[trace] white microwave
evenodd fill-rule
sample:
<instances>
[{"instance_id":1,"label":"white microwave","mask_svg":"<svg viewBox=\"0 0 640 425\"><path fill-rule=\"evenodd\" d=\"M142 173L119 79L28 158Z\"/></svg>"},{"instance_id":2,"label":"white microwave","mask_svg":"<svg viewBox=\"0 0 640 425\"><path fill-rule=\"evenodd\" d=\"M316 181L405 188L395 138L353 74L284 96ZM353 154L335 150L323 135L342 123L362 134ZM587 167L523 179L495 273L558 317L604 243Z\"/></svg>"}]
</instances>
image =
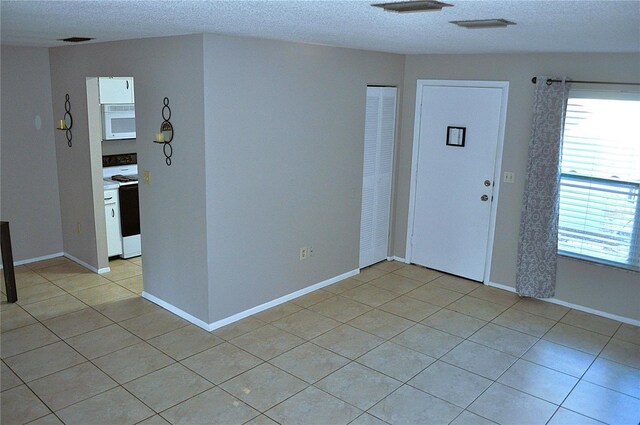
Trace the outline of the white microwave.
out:
<instances>
[{"instance_id":1,"label":"white microwave","mask_svg":"<svg viewBox=\"0 0 640 425\"><path fill-rule=\"evenodd\" d=\"M136 139L135 114L135 104L104 104L102 107L103 129L103 140L128 139Z\"/></svg>"}]
</instances>

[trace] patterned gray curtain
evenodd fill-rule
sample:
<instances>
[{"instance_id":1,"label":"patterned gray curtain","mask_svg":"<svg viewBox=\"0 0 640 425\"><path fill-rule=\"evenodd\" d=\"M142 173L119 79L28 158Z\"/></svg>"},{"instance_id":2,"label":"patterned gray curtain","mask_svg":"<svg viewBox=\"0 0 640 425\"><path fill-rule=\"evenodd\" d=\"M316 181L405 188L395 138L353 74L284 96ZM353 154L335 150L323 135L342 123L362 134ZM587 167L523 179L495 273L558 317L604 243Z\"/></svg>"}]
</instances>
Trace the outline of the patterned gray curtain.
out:
<instances>
[{"instance_id":1,"label":"patterned gray curtain","mask_svg":"<svg viewBox=\"0 0 640 425\"><path fill-rule=\"evenodd\" d=\"M536 86L532 134L529 149L524 197L520 228L516 282L516 290L519 295L538 298L549 298L555 295L556 278L560 169L560 158L564 123L569 87L563 78L538 76ZM563 81L547 84L549 78Z\"/></svg>"}]
</instances>

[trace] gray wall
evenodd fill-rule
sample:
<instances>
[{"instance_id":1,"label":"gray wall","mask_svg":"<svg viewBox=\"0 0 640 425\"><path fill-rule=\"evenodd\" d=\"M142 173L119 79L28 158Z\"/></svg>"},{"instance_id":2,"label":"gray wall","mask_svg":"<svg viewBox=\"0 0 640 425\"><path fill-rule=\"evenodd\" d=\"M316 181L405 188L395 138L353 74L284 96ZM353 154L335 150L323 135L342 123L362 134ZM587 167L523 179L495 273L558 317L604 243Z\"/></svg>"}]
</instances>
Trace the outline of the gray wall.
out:
<instances>
[{"instance_id":1,"label":"gray wall","mask_svg":"<svg viewBox=\"0 0 640 425\"><path fill-rule=\"evenodd\" d=\"M510 81L506 131L501 171L512 171L516 173L515 184L501 184L490 279L492 282L515 287L517 242L525 173L532 118L534 87L530 80L534 75L548 75L567 76L574 79L614 81L640 81L640 54L503 54L498 55L432 55L408 56L405 65L405 88L402 109L402 137L397 158L396 203L396 217L394 225L394 251L397 256L404 257L405 249L416 89L416 79L498 80ZM561 258L558 268L557 298L599 310L640 320L638 274L567 259Z\"/></svg>"},{"instance_id":2,"label":"gray wall","mask_svg":"<svg viewBox=\"0 0 640 425\"><path fill-rule=\"evenodd\" d=\"M210 305L211 321L215 321L314 284L358 268L366 84L395 85L402 91L404 56L272 41L205 35L204 58L207 182L207 232L209 252ZM299 248L313 245L314 255L303 261L299 261Z\"/></svg>"},{"instance_id":3,"label":"gray wall","mask_svg":"<svg viewBox=\"0 0 640 425\"><path fill-rule=\"evenodd\" d=\"M1 218L10 222L14 260L19 261L59 253L63 251L60 208L54 139L54 122L51 101L51 83L48 50L44 48L30 48L2 46L1 51L1 161ZM40 116L41 126L38 130L35 124L36 116Z\"/></svg>"},{"instance_id":4,"label":"gray wall","mask_svg":"<svg viewBox=\"0 0 640 425\"><path fill-rule=\"evenodd\" d=\"M404 257L416 82L417 78L507 80L511 83L502 171L516 171L516 184L501 186L491 281L513 287L515 280L515 257L533 98L533 74L567 75L575 79L640 80L640 56L628 54L444 55L404 56L280 42L209 35L197 35L55 48L50 50L51 81L46 49L2 48L2 218L29 217L22 231L12 222L16 259L44 255L62 250L98 268L104 260L97 250L95 220L103 214L99 157L88 141L86 78L107 75L133 76L136 80L136 97L139 167L151 171L151 185L140 185L145 291L207 322L216 321L358 267L360 205L365 95L367 84L399 85L403 120L397 124L402 135L397 150L392 254ZM637 274L561 258L557 298L639 320ZM173 165L166 167L161 147L150 142L161 122L162 97L169 96L175 133ZM69 92L74 120L74 146L68 149L63 132L53 132L54 117L63 117L64 94ZM314 257L298 261L299 247L314 246ZM32 121L37 113L42 117L42 129L36 132ZM14 166L23 158L30 167ZM30 235L21 242L18 234Z\"/></svg>"},{"instance_id":5,"label":"gray wall","mask_svg":"<svg viewBox=\"0 0 640 425\"><path fill-rule=\"evenodd\" d=\"M50 50L54 116L63 116L64 94L69 92L74 120L72 149L67 147L62 132L57 137L58 172L60 181L64 244L66 252L94 266L99 263L96 244L95 217L100 217L103 190L100 157L91 154L88 139L86 78L106 75L134 77L136 82L137 144L139 169L151 171L151 185L140 184L141 221L144 281L145 291L203 320L208 318L208 304L205 207L205 188L203 100L203 35L181 36L54 48ZM176 130L172 166L166 167L162 147L151 142L162 121L161 111L165 95L169 98L172 111L171 120ZM81 234L75 232L75 222L81 222Z\"/></svg>"},{"instance_id":6,"label":"gray wall","mask_svg":"<svg viewBox=\"0 0 640 425\"><path fill-rule=\"evenodd\" d=\"M101 164L102 148L101 150L102 132L101 130L102 122L100 115L99 94L98 77L86 78L87 127L87 133L90 156L89 161L91 165L91 173L92 177L91 181L93 196L93 202L95 226L96 254L98 261L98 269L106 270L108 266L108 254L105 211L102 194L100 189L102 173Z\"/></svg>"},{"instance_id":7,"label":"gray wall","mask_svg":"<svg viewBox=\"0 0 640 425\"><path fill-rule=\"evenodd\" d=\"M100 215L98 202L91 211L92 198L102 188L91 187L92 175L86 113L85 77L104 75L130 75L135 78L138 142L148 133L149 143L138 143L139 170L151 169L152 185L140 185L145 291L209 323L357 268L358 257L364 113L367 84L402 85L403 56L259 40L208 35L200 36L139 40L51 49L54 111L61 115L63 107L54 101L70 92L74 114L74 148L58 147L58 164L63 192L62 210L70 212L64 241L73 255L91 264L97 264L95 229L77 234L74 222L82 220L82 228L93 225L94 216ZM162 96L170 97L175 133L173 165L167 168L160 147L150 142L160 123ZM303 262L298 261L299 247L314 245L315 256ZM173 67L164 66L165 57L172 57Z\"/></svg>"}]
</instances>

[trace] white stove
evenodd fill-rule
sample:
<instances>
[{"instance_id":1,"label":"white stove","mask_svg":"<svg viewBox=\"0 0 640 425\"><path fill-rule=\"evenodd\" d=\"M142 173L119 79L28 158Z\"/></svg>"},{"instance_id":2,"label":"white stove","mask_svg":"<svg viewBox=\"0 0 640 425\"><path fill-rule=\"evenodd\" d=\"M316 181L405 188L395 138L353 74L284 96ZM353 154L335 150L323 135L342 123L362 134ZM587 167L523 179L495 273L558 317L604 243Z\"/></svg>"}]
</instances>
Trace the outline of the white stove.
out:
<instances>
[{"instance_id":1,"label":"white stove","mask_svg":"<svg viewBox=\"0 0 640 425\"><path fill-rule=\"evenodd\" d=\"M141 255L140 223L139 212L138 185L138 177L137 154L124 154L122 155L113 155L103 156L103 175L105 195L105 202L112 197L106 196L107 191L117 191L117 195L119 207L120 230L122 249L121 257L128 258Z\"/></svg>"},{"instance_id":2,"label":"white stove","mask_svg":"<svg viewBox=\"0 0 640 425\"><path fill-rule=\"evenodd\" d=\"M117 187L128 185L138 184L138 169L137 164L132 164L128 165L103 167L103 179L106 184Z\"/></svg>"}]
</instances>

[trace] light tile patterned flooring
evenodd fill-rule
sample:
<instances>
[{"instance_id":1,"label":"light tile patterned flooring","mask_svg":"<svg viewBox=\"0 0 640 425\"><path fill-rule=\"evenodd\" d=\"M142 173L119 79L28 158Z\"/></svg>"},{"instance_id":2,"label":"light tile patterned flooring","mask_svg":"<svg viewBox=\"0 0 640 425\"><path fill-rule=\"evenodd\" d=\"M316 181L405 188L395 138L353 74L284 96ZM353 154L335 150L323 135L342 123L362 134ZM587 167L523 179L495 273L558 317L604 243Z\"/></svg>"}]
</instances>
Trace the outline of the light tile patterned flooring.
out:
<instances>
[{"instance_id":1,"label":"light tile patterned flooring","mask_svg":"<svg viewBox=\"0 0 640 425\"><path fill-rule=\"evenodd\" d=\"M209 333L139 297L142 287L141 259L115 261L109 274L97 276L67 260L59 258L16 268L20 302L1 305L1 418L3 424L212 424L347 424L590 424L594 423L637 424L640 419L640 329L549 303L519 298L513 294L423 268L391 262L380 263L355 276Z\"/></svg>"}]
</instances>

